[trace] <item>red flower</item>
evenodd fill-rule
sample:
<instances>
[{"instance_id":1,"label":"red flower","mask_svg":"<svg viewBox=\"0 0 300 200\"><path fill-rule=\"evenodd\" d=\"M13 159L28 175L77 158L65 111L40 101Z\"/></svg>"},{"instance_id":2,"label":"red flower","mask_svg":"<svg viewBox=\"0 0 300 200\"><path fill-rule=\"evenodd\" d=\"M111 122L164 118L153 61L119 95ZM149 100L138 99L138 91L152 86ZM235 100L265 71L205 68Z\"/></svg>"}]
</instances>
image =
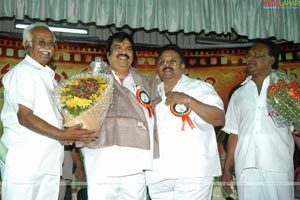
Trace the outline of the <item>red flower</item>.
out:
<instances>
[{"instance_id":1,"label":"red flower","mask_svg":"<svg viewBox=\"0 0 300 200\"><path fill-rule=\"evenodd\" d=\"M269 112L270 115L274 120L276 124L294 125L298 132L300 131L300 83L299 81L288 76L280 72L276 71L272 71L270 78L270 86L268 87L267 94L268 97L267 100Z\"/></svg>"}]
</instances>

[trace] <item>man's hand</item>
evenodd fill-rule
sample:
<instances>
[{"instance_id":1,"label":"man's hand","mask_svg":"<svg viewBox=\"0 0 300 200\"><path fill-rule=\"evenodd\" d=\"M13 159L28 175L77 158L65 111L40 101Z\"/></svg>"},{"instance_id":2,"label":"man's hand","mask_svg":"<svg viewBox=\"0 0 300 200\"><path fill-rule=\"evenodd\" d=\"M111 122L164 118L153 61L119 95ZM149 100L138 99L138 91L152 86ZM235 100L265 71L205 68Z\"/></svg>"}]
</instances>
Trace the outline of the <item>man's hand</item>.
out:
<instances>
[{"instance_id":1,"label":"man's hand","mask_svg":"<svg viewBox=\"0 0 300 200\"><path fill-rule=\"evenodd\" d=\"M222 185L224 189L228 194L232 194L234 192L231 189L231 183L233 176L232 177L232 172L227 170L225 171L224 169L223 174L221 178L222 184Z\"/></svg>"},{"instance_id":2,"label":"man's hand","mask_svg":"<svg viewBox=\"0 0 300 200\"><path fill-rule=\"evenodd\" d=\"M166 94L166 100L165 104L168 105L176 103L179 104L185 104L186 106L187 102L187 101L189 97L187 94L179 92L170 92Z\"/></svg>"},{"instance_id":3,"label":"man's hand","mask_svg":"<svg viewBox=\"0 0 300 200\"><path fill-rule=\"evenodd\" d=\"M300 150L300 133L296 131L298 130L294 129L293 134L294 139L295 143Z\"/></svg>"},{"instance_id":4,"label":"man's hand","mask_svg":"<svg viewBox=\"0 0 300 200\"><path fill-rule=\"evenodd\" d=\"M69 144L78 141L78 142L89 143L97 139L97 133L93 130L87 130L83 128L81 124L80 124L67 128L66 127L61 135L60 141L64 144Z\"/></svg>"}]
</instances>

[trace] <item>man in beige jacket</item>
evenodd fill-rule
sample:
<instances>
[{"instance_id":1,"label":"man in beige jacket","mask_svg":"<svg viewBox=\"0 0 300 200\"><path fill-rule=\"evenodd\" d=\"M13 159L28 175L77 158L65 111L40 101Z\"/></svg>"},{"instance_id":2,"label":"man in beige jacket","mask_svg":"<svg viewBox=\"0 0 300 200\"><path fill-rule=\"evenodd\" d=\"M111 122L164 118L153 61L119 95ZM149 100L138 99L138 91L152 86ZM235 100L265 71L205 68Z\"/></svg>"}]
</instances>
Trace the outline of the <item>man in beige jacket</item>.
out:
<instances>
[{"instance_id":1,"label":"man in beige jacket","mask_svg":"<svg viewBox=\"0 0 300 200\"><path fill-rule=\"evenodd\" d=\"M107 42L107 59L111 69L103 69L111 71L114 77L114 87L113 100L108 111L105 122L101 127L98 134L98 139L83 149L88 186L88 196L89 200L109 199L146 200L146 187L144 171L152 169L152 161L155 153L157 157L157 141L154 114L153 103L150 97L151 88L146 79L142 74L132 67L134 59L135 50L133 41L130 35L124 32L119 32L112 35Z\"/></svg>"}]
</instances>

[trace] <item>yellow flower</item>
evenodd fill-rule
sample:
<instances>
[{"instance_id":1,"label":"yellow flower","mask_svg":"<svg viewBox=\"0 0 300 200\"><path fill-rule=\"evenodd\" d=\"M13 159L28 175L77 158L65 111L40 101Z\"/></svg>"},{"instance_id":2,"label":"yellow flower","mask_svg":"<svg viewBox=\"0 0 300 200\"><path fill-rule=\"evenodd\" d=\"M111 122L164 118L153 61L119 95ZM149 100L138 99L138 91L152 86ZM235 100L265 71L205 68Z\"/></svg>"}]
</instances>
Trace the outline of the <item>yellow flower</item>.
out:
<instances>
[{"instance_id":1,"label":"yellow flower","mask_svg":"<svg viewBox=\"0 0 300 200\"><path fill-rule=\"evenodd\" d=\"M71 108L74 108L78 106L78 107L85 108L91 105L92 101L92 100L81 98L75 97L73 97L71 98L66 101L66 105Z\"/></svg>"}]
</instances>

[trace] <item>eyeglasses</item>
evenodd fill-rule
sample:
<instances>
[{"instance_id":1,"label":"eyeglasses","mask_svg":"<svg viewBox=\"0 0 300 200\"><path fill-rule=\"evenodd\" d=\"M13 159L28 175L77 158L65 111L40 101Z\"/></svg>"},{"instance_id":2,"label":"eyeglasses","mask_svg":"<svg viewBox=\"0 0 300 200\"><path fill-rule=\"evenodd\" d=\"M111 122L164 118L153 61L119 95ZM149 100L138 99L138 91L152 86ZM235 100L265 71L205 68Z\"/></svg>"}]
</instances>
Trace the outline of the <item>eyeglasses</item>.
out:
<instances>
[{"instance_id":1,"label":"eyeglasses","mask_svg":"<svg viewBox=\"0 0 300 200\"><path fill-rule=\"evenodd\" d=\"M253 53L249 53L245 55L244 56L245 59L249 59L250 57L259 58L263 57L268 55L268 54L261 52L251 52Z\"/></svg>"},{"instance_id":2,"label":"eyeglasses","mask_svg":"<svg viewBox=\"0 0 300 200\"><path fill-rule=\"evenodd\" d=\"M31 43L38 43L36 44L42 47L49 46L50 48L54 48L56 45L56 43L52 41L45 42L47 41L44 40L38 40L34 41L28 41Z\"/></svg>"},{"instance_id":3,"label":"eyeglasses","mask_svg":"<svg viewBox=\"0 0 300 200\"><path fill-rule=\"evenodd\" d=\"M158 61L158 65L163 66L168 64L169 65L173 67L178 65L180 62L176 59L165 60L163 59L159 59Z\"/></svg>"}]
</instances>

